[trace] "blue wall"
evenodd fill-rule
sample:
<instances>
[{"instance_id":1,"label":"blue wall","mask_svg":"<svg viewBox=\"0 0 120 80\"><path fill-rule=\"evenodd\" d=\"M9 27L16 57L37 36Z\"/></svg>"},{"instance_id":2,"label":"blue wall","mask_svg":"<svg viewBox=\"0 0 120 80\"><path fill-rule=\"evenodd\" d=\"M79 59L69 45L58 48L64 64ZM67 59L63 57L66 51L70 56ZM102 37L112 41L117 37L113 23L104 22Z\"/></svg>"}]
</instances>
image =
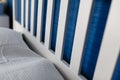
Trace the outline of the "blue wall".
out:
<instances>
[{"instance_id":1,"label":"blue wall","mask_svg":"<svg viewBox=\"0 0 120 80\"><path fill-rule=\"evenodd\" d=\"M32 30L31 29L31 0L29 0L28 3L28 31Z\"/></svg>"},{"instance_id":2,"label":"blue wall","mask_svg":"<svg viewBox=\"0 0 120 80\"><path fill-rule=\"evenodd\" d=\"M4 3L0 3L0 15L4 14L4 8L5 4Z\"/></svg>"},{"instance_id":3,"label":"blue wall","mask_svg":"<svg viewBox=\"0 0 120 80\"><path fill-rule=\"evenodd\" d=\"M37 23L38 11L38 1L40 0L34 0L35 4L34 2L34 11L35 9L34 14L34 36L36 36L37 32Z\"/></svg>"},{"instance_id":4,"label":"blue wall","mask_svg":"<svg viewBox=\"0 0 120 80\"><path fill-rule=\"evenodd\" d=\"M15 18L21 25L21 0L15 0Z\"/></svg>"},{"instance_id":5,"label":"blue wall","mask_svg":"<svg viewBox=\"0 0 120 80\"><path fill-rule=\"evenodd\" d=\"M111 2L111 0L94 0L90 16L88 27L86 38L84 48L82 60L81 70L80 73L87 78L87 79L92 80L94 73L95 68L96 66L97 60L99 53L100 48L102 40L102 38L103 36L106 23L109 10Z\"/></svg>"},{"instance_id":6,"label":"blue wall","mask_svg":"<svg viewBox=\"0 0 120 80\"><path fill-rule=\"evenodd\" d=\"M50 42L51 40L50 45L50 49L54 51L55 51L56 45L57 32L58 26L59 13L60 5L61 0L54 0L54 6L53 4L54 9L53 7L52 19L51 32L51 38Z\"/></svg>"},{"instance_id":7,"label":"blue wall","mask_svg":"<svg viewBox=\"0 0 120 80\"><path fill-rule=\"evenodd\" d=\"M42 8L43 6L42 11L42 23L41 27L42 25L41 30L41 36L40 34L41 38L40 41L44 43L45 41L45 34L46 24L46 20L47 8L47 3L48 1L47 0L43 0L43 4Z\"/></svg>"},{"instance_id":8,"label":"blue wall","mask_svg":"<svg viewBox=\"0 0 120 80\"><path fill-rule=\"evenodd\" d=\"M68 63L70 64L71 56L72 49L73 45L74 37L76 27L76 23L77 19L79 6L80 0L69 0L69 2L67 14L67 19L65 29L64 39L63 52L63 60L64 60Z\"/></svg>"},{"instance_id":9,"label":"blue wall","mask_svg":"<svg viewBox=\"0 0 120 80\"><path fill-rule=\"evenodd\" d=\"M119 55L116 65L113 75L112 80L120 80L120 55Z\"/></svg>"}]
</instances>

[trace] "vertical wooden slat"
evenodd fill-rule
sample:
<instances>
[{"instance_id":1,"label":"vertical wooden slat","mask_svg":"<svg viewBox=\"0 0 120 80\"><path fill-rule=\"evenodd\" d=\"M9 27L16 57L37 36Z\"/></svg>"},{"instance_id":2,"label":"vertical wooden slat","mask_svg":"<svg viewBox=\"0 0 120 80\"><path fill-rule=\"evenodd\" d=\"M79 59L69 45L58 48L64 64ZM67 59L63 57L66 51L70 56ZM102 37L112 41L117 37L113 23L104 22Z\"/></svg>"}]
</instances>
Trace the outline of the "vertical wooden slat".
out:
<instances>
[{"instance_id":1,"label":"vertical wooden slat","mask_svg":"<svg viewBox=\"0 0 120 80\"><path fill-rule=\"evenodd\" d=\"M64 36L66 21L67 11L68 5L68 1L70 0L61 0L60 9L59 17L58 24L58 29L57 36L56 47L56 51L55 56L58 57L56 58L60 60L62 56L63 40L64 42L63 38L64 40Z\"/></svg>"},{"instance_id":2,"label":"vertical wooden slat","mask_svg":"<svg viewBox=\"0 0 120 80\"><path fill-rule=\"evenodd\" d=\"M24 0L21 0L21 25L23 28L23 24L24 20L23 21L24 17L23 19L24 15L23 17L24 13Z\"/></svg>"},{"instance_id":3,"label":"vertical wooden slat","mask_svg":"<svg viewBox=\"0 0 120 80\"><path fill-rule=\"evenodd\" d=\"M26 30L28 30L28 1L30 0L26 0L26 28L25 26Z\"/></svg>"},{"instance_id":4,"label":"vertical wooden slat","mask_svg":"<svg viewBox=\"0 0 120 80\"><path fill-rule=\"evenodd\" d=\"M99 56L97 63L96 69L94 74L94 78L92 79L97 80L111 80L112 76L115 66L117 59L119 55L120 43L120 21L119 23L120 19L120 14L119 16L120 12L120 1L118 0L113 0L112 3L108 19L105 32L103 39L103 40L100 51Z\"/></svg>"},{"instance_id":5,"label":"vertical wooden slat","mask_svg":"<svg viewBox=\"0 0 120 80\"><path fill-rule=\"evenodd\" d=\"M84 46L85 37L86 37L87 28L89 20L89 16L91 11L92 3L93 0L81 0L80 3L78 16L76 28L75 36L74 41L72 54L71 63L70 67L72 71L74 71L77 75L79 73L80 63L81 63L82 53Z\"/></svg>"},{"instance_id":6,"label":"vertical wooden slat","mask_svg":"<svg viewBox=\"0 0 120 80\"><path fill-rule=\"evenodd\" d=\"M45 45L48 49L49 45L49 41L50 35L51 21L52 19L52 15L53 1L55 0L48 0L47 4L48 2L47 6L47 10L46 19L46 24L45 37Z\"/></svg>"},{"instance_id":7,"label":"vertical wooden slat","mask_svg":"<svg viewBox=\"0 0 120 80\"><path fill-rule=\"evenodd\" d=\"M14 23L15 19L15 0L12 1L13 7L13 29L14 27L15 21Z\"/></svg>"},{"instance_id":8,"label":"vertical wooden slat","mask_svg":"<svg viewBox=\"0 0 120 80\"><path fill-rule=\"evenodd\" d=\"M33 30L34 26L34 11L35 11L34 7L35 1L33 0L31 0L31 27L30 25L31 29L30 33L33 35L33 32L34 28Z\"/></svg>"},{"instance_id":9,"label":"vertical wooden slat","mask_svg":"<svg viewBox=\"0 0 120 80\"><path fill-rule=\"evenodd\" d=\"M19 22L15 19L16 15L15 15L17 12L16 12L16 3L15 2L16 2L16 0L11 1L13 2L13 30L19 31L18 32L22 32L23 31L23 28L21 22L22 22L22 18L21 17L23 17L21 16L22 15L22 11L20 11L21 12L21 15L18 16L21 18L21 21ZM21 1L21 3L20 3L21 5L20 6L21 6L21 8L23 7L21 5L23 5L23 4L21 4L22 3L22 0L20 0ZM22 10L22 9L19 9ZM20 17L21 16L21 17Z\"/></svg>"},{"instance_id":10,"label":"vertical wooden slat","mask_svg":"<svg viewBox=\"0 0 120 80\"><path fill-rule=\"evenodd\" d=\"M39 1L38 8L38 12L37 25L37 40L40 41L41 32L41 28L42 22L41 24L42 20L42 12L43 0L39 0L38 3Z\"/></svg>"}]
</instances>

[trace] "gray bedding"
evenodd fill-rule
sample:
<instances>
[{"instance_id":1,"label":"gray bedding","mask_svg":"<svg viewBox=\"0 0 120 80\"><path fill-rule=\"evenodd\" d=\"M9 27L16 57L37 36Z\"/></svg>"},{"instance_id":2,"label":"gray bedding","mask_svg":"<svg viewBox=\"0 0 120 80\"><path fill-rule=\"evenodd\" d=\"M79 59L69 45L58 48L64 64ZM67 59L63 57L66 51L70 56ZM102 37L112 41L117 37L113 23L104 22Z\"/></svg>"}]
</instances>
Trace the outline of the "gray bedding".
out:
<instances>
[{"instance_id":1,"label":"gray bedding","mask_svg":"<svg viewBox=\"0 0 120 80\"><path fill-rule=\"evenodd\" d=\"M0 29L0 80L64 80L63 78L51 62L45 59L34 52L28 48L28 47L23 40L22 37L21 33L16 32L12 30L1 28Z\"/></svg>"}]
</instances>

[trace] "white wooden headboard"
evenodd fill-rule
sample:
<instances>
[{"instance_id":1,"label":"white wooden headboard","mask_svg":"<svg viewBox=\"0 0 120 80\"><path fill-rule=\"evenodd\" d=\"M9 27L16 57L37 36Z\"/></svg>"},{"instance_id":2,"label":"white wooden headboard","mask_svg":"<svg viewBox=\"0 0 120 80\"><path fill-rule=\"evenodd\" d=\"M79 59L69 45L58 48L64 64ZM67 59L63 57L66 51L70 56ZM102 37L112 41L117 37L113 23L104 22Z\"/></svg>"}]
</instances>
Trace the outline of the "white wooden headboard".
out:
<instances>
[{"instance_id":1,"label":"white wooden headboard","mask_svg":"<svg viewBox=\"0 0 120 80\"><path fill-rule=\"evenodd\" d=\"M21 23L18 22L15 17L16 12L15 3L16 0L13 0L13 26L14 30L21 32L22 32L29 43L36 52L45 57L54 63L65 78L67 80L74 80L85 79L85 76L84 76L80 74L82 58L84 46L87 30L88 25L91 11L93 3L94 0L80 0L80 2L78 14L74 39L70 64L67 63L62 59L63 55L62 50L63 52L64 37L67 15L69 0L61 0L60 7L59 17L58 24L57 38L56 43L56 47L55 52L49 49L51 32L52 13L53 9L54 0L48 0L47 5L46 21L45 38L45 43L40 42L41 34L42 17L43 1L45 0L39 0L38 6L37 25L37 34L35 38L34 33L34 8L34 1L36 0L31 0L31 18L30 20L31 26L30 25L31 29L29 33L28 28L28 12L28 4L30 0L26 0L26 6L24 6L24 0L21 0ZM112 77L115 67L119 55L120 45L120 0L112 0L111 5L109 12L105 30L100 49L96 67L95 70L93 78L95 80L110 80ZM26 8L25 18L24 17L24 7L26 7L25 10ZM24 25L24 19L25 19L26 27Z\"/></svg>"}]
</instances>

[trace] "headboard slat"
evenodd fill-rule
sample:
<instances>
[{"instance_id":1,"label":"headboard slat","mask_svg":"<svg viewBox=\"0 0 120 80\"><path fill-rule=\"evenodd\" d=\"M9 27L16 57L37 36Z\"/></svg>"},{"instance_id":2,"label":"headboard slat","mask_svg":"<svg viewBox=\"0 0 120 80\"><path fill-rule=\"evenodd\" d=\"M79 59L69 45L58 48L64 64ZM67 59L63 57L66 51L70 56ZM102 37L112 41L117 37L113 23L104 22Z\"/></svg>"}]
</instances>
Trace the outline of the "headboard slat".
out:
<instances>
[{"instance_id":1,"label":"headboard slat","mask_svg":"<svg viewBox=\"0 0 120 80\"><path fill-rule=\"evenodd\" d=\"M31 15L29 17L31 16L30 22L31 20L30 24L31 22L30 28L31 26L30 32L33 36L34 24L34 15L35 9L34 8L35 0L31 0L31 13L30 11Z\"/></svg>"},{"instance_id":2,"label":"headboard slat","mask_svg":"<svg viewBox=\"0 0 120 80\"><path fill-rule=\"evenodd\" d=\"M71 62L70 68L78 74L79 74L80 65L82 56L83 51L82 53L84 47L84 43L86 35L87 28L89 19L89 15L91 10L92 4L92 0L86 1L88 0L81 0L79 8L79 10L77 22L75 36L73 48Z\"/></svg>"},{"instance_id":3,"label":"headboard slat","mask_svg":"<svg viewBox=\"0 0 120 80\"><path fill-rule=\"evenodd\" d=\"M24 15L24 9L23 11L24 7L24 0L21 0L21 22L22 28L24 23L24 17L23 19Z\"/></svg>"},{"instance_id":4,"label":"headboard slat","mask_svg":"<svg viewBox=\"0 0 120 80\"><path fill-rule=\"evenodd\" d=\"M50 36L51 22L52 18L52 13L54 0L48 0L47 8L46 21L46 25L45 38L45 44L46 48L49 48L49 44Z\"/></svg>"},{"instance_id":5,"label":"headboard slat","mask_svg":"<svg viewBox=\"0 0 120 80\"><path fill-rule=\"evenodd\" d=\"M56 47L56 51L55 55L60 61L62 57L62 49L63 45L62 47L63 43L64 34L65 30L66 20L67 13L68 3L69 0L61 0L60 9L59 18L58 27L57 38Z\"/></svg>"},{"instance_id":6,"label":"headboard slat","mask_svg":"<svg viewBox=\"0 0 120 80\"><path fill-rule=\"evenodd\" d=\"M28 29L28 16L29 18L28 13L28 0L26 0L26 27L25 27L27 31Z\"/></svg>"},{"instance_id":7,"label":"headboard slat","mask_svg":"<svg viewBox=\"0 0 120 80\"><path fill-rule=\"evenodd\" d=\"M39 0L38 3L39 1L38 8L38 12L37 25L37 40L40 41L41 32L42 20L42 10L43 4L43 0Z\"/></svg>"}]
</instances>

